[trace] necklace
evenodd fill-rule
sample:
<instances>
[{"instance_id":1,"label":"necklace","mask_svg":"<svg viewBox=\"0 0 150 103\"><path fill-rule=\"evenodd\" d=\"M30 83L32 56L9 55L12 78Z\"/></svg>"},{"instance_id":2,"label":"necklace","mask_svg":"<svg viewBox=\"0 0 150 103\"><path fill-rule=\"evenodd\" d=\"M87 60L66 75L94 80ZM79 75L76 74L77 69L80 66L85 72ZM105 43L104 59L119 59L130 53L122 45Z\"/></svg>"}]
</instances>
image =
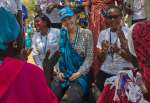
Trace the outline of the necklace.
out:
<instances>
[{"instance_id":1,"label":"necklace","mask_svg":"<svg viewBox=\"0 0 150 103\"><path fill-rule=\"evenodd\" d=\"M45 54L46 53L47 43L47 35L45 40L41 35L41 40L43 45L42 48L43 53Z\"/></svg>"},{"instance_id":2,"label":"necklace","mask_svg":"<svg viewBox=\"0 0 150 103\"><path fill-rule=\"evenodd\" d=\"M74 47L77 43L78 36L80 29L78 26L77 29L74 42Z\"/></svg>"},{"instance_id":3,"label":"necklace","mask_svg":"<svg viewBox=\"0 0 150 103\"><path fill-rule=\"evenodd\" d=\"M43 39L41 34L41 40L43 44L42 49L43 53L46 54L47 44L48 38L48 34L50 31L50 29L49 29L47 34L46 35L46 39ZM43 35L43 37L44 37L44 36Z\"/></svg>"},{"instance_id":4,"label":"necklace","mask_svg":"<svg viewBox=\"0 0 150 103\"><path fill-rule=\"evenodd\" d=\"M113 48L115 44L116 46L118 39L118 35L117 38L114 43L113 45L112 40L112 35L111 30L110 28L109 39L110 46L109 50L109 54L110 54L112 58L112 62L114 59L114 55Z\"/></svg>"}]
</instances>

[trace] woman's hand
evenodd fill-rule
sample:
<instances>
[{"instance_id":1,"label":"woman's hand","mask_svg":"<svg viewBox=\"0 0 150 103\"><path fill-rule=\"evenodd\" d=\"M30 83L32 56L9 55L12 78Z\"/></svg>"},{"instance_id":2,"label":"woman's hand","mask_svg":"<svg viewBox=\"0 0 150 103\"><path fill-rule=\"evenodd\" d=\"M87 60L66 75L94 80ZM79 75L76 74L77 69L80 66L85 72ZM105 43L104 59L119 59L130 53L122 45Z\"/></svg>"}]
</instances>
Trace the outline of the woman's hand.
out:
<instances>
[{"instance_id":1,"label":"woman's hand","mask_svg":"<svg viewBox=\"0 0 150 103\"><path fill-rule=\"evenodd\" d=\"M106 40L105 39L102 43L102 52L107 52L109 48L109 42Z\"/></svg>"},{"instance_id":2,"label":"woman's hand","mask_svg":"<svg viewBox=\"0 0 150 103\"><path fill-rule=\"evenodd\" d=\"M113 53L117 53L121 50L120 49L117 45L118 44L114 44L111 48L111 49Z\"/></svg>"},{"instance_id":3,"label":"woman's hand","mask_svg":"<svg viewBox=\"0 0 150 103\"><path fill-rule=\"evenodd\" d=\"M121 49L128 50L128 41L125 36L123 31L122 31L121 27L118 27L117 34L119 38L121 45Z\"/></svg>"},{"instance_id":4,"label":"woman's hand","mask_svg":"<svg viewBox=\"0 0 150 103\"><path fill-rule=\"evenodd\" d=\"M72 75L69 79L70 81L74 81L75 80L81 76L81 74L78 70L78 72L72 74Z\"/></svg>"},{"instance_id":5,"label":"woman's hand","mask_svg":"<svg viewBox=\"0 0 150 103\"><path fill-rule=\"evenodd\" d=\"M50 53L50 48L46 53L46 54L43 61L43 66L44 70L47 70L49 66L48 67L49 63L49 59Z\"/></svg>"},{"instance_id":6,"label":"woman's hand","mask_svg":"<svg viewBox=\"0 0 150 103\"><path fill-rule=\"evenodd\" d=\"M58 79L63 82L65 79L64 78L64 74L60 72L57 74Z\"/></svg>"}]
</instances>

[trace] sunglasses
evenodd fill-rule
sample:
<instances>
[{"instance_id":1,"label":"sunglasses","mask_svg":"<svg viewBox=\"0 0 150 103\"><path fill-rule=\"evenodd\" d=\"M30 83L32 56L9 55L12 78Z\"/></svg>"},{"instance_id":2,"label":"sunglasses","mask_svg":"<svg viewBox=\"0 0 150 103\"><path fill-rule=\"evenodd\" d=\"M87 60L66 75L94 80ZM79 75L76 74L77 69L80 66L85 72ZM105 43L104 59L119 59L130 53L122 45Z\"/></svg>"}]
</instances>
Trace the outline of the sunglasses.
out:
<instances>
[{"instance_id":1,"label":"sunglasses","mask_svg":"<svg viewBox=\"0 0 150 103\"><path fill-rule=\"evenodd\" d=\"M114 16L109 15L109 16L106 17L111 20L116 19L120 17L119 15L112 15Z\"/></svg>"}]
</instances>

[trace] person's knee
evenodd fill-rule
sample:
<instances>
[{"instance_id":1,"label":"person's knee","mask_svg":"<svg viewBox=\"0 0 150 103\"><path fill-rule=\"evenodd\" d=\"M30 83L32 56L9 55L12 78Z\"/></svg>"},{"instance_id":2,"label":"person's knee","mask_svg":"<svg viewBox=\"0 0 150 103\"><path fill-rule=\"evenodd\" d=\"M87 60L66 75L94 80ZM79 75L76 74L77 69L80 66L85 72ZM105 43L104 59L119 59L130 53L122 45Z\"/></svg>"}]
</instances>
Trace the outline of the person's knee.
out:
<instances>
[{"instance_id":1,"label":"person's knee","mask_svg":"<svg viewBox=\"0 0 150 103\"><path fill-rule=\"evenodd\" d=\"M69 87L67 92L68 98L68 103L82 103L83 99L83 92L79 86L78 85L74 85Z\"/></svg>"}]
</instances>

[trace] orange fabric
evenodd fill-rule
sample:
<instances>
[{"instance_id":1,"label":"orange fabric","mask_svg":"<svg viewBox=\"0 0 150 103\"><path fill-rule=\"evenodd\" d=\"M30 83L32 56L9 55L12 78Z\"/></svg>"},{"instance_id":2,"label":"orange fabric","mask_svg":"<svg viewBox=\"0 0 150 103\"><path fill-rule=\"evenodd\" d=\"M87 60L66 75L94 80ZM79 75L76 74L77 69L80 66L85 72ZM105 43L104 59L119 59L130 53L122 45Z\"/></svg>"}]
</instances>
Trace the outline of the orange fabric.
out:
<instances>
[{"instance_id":1,"label":"orange fabric","mask_svg":"<svg viewBox=\"0 0 150 103\"><path fill-rule=\"evenodd\" d=\"M103 16L101 16L101 10L106 6L104 2L106 0L92 0L91 3L92 3L91 7L91 11L90 11L91 13L89 19L89 29L92 31L94 44L94 57L93 61L94 61L92 66L91 69L92 80L94 81L96 77L98 71L100 67L100 63L97 57L96 51L96 47L98 38L100 31L104 29L105 27L105 20Z\"/></svg>"}]
</instances>

